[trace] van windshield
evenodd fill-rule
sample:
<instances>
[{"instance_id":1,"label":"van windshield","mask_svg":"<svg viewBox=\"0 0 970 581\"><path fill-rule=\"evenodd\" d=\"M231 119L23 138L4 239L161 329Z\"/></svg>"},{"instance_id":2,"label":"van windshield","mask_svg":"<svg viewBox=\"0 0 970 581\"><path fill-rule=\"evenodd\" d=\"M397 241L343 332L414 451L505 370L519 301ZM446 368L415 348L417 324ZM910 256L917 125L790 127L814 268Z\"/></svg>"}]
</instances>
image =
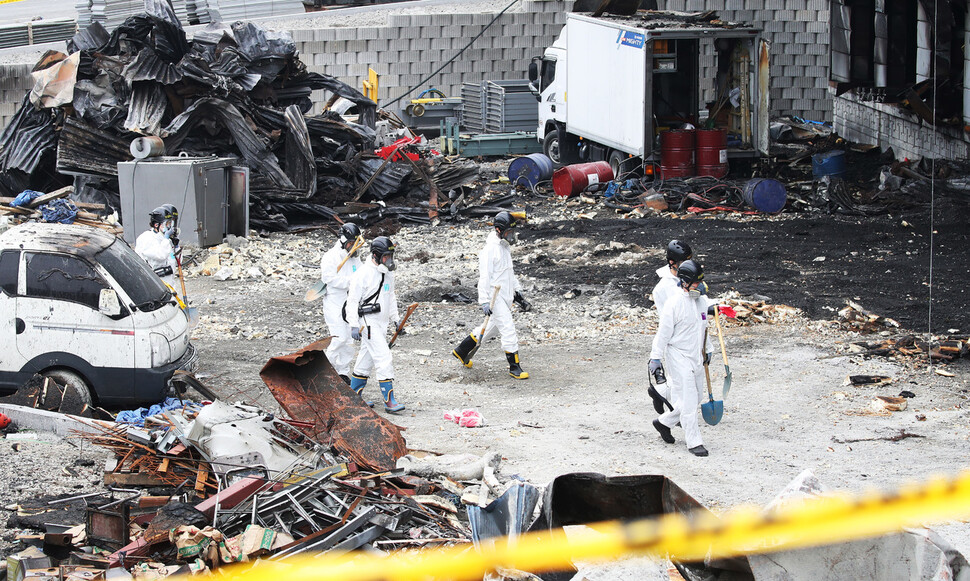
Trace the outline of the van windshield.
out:
<instances>
[{"instance_id":1,"label":"van windshield","mask_svg":"<svg viewBox=\"0 0 970 581\"><path fill-rule=\"evenodd\" d=\"M168 302L171 297L171 292L144 260L140 257L124 242L119 239L97 254L96 259L120 285L139 310L146 311L156 310Z\"/></svg>"}]
</instances>

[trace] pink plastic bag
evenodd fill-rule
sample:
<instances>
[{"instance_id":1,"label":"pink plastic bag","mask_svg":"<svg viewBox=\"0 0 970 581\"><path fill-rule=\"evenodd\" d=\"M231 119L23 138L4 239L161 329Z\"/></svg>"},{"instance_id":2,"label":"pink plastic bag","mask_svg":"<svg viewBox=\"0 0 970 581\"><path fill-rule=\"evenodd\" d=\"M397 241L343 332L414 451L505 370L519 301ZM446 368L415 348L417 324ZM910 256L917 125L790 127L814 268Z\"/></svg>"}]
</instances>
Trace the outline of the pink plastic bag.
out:
<instances>
[{"instance_id":1,"label":"pink plastic bag","mask_svg":"<svg viewBox=\"0 0 970 581\"><path fill-rule=\"evenodd\" d=\"M455 410L443 412L443 418L458 424L459 426L468 428L481 427L485 425L485 419L479 411L471 409L466 409L459 411Z\"/></svg>"}]
</instances>

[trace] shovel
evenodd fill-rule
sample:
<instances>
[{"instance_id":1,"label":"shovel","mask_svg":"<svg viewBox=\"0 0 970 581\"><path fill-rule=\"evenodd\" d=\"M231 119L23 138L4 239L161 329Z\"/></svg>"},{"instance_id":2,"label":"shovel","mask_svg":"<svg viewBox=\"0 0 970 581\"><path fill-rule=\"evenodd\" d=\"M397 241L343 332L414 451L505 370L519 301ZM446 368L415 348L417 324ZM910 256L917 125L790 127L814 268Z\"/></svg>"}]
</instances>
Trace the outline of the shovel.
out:
<instances>
[{"instance_id":1,"label":"shovel","mask_svg":"<svg viewBox=\"0 0 970 581\"><path fill-rule=\"evenodd\" d=\"M732 385L732 374L728 363L722 330L719 318L719 309L715 308L714 317L724 364L725 375L722 390L722 400L726 399L726 397Z\"/></svg>"},{"instance_id":2,"label":"shovel","mask_svg":"<svg viewBox=\"0 0 970 581\"><path fill-rule=\"evenodd\" d=\"M482 342L484 341L484 335L490 315L486 315L480 334L479 339L469 352L467 359L470 360L474 356ZM494 309L495 303L501 287L500 285L496 285L494 288L493 296L490 303L490 310Z\"/></svg>"},{"instance_id":3,"label":"shovel","mask_svg":"<svg viewBox=\"0 0 970 581\"><path fill-rule=\"evenodd\" d=\"M310 287L306 292L304 298L304 302L312 302L322 297L326 294L327 284L321 280L319 280ZM336 270L339 271L346 262L364 243L363 237L359 236L345 258L341 261Z\"/></svg>"},{"instance_id":4,"label":"shovel","mask_svg":"<svg viewBox=\"0 0 970 581\"><path fill-rule=\"evenodd\" d=\"M183 272L181 266L181 259L176 260L178 273L181 285L182 295L182 301L185 305L185 311L188 321L189 328L194 329L197 325L199 321L199 315L196 307L190 307L186 292Z\"/></svg>"},{"instance_id":5,"label":"shovel","mask_svg":"<svg viewBox=\"0 0 970 581\"><path fill-rule=\"evenodd\" d=\"M709 397L709 401L701 404L701 409L703 418L708 425L717 425L723 416L723 401L715 401L713 398L709 369L709 364L704 365L706 379L707 389ZM706 344L706 330L704 343Z\"/></svg>"}]
</instances>

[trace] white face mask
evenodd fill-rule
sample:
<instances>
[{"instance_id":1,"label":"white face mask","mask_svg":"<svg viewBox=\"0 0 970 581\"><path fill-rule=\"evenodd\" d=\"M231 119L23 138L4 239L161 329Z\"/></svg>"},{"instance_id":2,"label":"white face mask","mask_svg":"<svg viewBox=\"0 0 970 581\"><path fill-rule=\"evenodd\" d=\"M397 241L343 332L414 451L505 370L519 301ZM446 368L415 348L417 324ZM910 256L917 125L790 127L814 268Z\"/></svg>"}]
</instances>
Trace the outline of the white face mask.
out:
<instances>
[{"instance_id":1,"label":"white face mask","mask_svg":"<svg viewBox=\"0 0 970 581\"><path fill-rule=\"evenodd\" d=\"M697 289L690 289L688 292L689 297L692 299L699 299L701 296L701 292Z\"/></svg>"}]
</instances>

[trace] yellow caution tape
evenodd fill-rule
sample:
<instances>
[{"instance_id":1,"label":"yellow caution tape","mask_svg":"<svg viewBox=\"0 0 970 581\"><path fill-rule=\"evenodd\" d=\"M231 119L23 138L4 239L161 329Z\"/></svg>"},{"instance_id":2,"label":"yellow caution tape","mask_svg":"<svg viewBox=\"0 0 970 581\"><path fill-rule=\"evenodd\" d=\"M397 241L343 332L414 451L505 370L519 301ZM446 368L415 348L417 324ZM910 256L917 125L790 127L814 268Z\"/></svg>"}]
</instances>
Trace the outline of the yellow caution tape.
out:
<instances>
[{"instance_id":1,"label":"yellow caution tape","mask_svg":"<svg viewBox=\"0 0 970 581\"><path fill-rule=\"evenodd\" d=\"M654 519L645 519L626 524L615 521L596 524L566 532L560 529L522 535L510 543L498 542L479 551L464 546L393 553L385 557L366 553L323 554L223 568L219 571L245 581L277 581L284 579L351 581L381 580L402 581L434 579L475 580L498 567L537 572L568 569L573 561L604 561L632 555L668 556L683 563L845 542L899 531L905 527L970 517L970 471L954 479L935 478L921 485L909 485L892 494L870 493L854 498L844 495L817 497L767 513L753 507L739 507L720 519L709 513L690 515L670 514Z\"/></svg>"},{"instance_id":2,"label":"yellow caution tape","mask_svg":"<svg viewBox=\"0 0 970 581\"><path fill-rule=\"evenodd\" d=\"M22 1L23 0L0 0L0 4L5 4Z\"/></svg>"}]
</instances>

